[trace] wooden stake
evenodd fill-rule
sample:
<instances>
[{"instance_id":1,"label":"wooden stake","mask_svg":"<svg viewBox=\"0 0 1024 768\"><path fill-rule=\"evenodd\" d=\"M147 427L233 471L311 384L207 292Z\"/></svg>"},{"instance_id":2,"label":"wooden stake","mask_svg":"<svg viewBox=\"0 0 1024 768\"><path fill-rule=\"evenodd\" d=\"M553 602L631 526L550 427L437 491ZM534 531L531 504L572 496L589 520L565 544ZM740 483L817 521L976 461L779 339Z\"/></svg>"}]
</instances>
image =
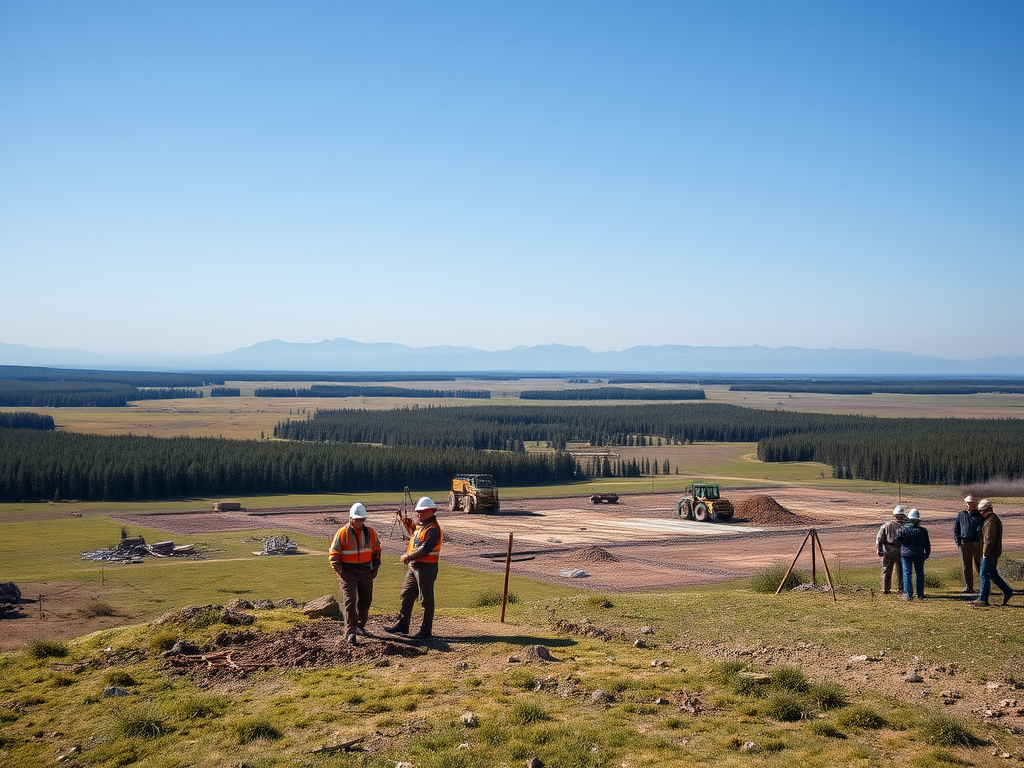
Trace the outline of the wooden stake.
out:
<instances>
[{"instance_id":1,"label":"wooden stake","mask_svg":"<svg viewBox=\"0 0 1024 768\"><path fill-rule=\"evenodd\" d=\"M816 548L817 538L816 531L812 530L811 543L811 581L812 585L816 585Z\"/></svg>"},{"instance_id":2,"label":"wooden stake","mask_svg":"<svg viewBox=\"0 0 1024 768\"><path fill-rule=\"evenodd\" d=\"M504 586L501 613L500 623L504 623L505 613L508 594L508 585L513 542L513 534L509 532L504 578Z\"/></svg>"},{"instance_id":3,"label":"wooden stake","mask_svg":"<svg viewBox=\"0 0 1024 768\"><path fill-rule=\"evenodd\" d=\"M778 595L793 569L808 540L811 536L813 532L813 529L809 529L794 559L779 585L774 594Z\"/></svg>"}]
</instances>

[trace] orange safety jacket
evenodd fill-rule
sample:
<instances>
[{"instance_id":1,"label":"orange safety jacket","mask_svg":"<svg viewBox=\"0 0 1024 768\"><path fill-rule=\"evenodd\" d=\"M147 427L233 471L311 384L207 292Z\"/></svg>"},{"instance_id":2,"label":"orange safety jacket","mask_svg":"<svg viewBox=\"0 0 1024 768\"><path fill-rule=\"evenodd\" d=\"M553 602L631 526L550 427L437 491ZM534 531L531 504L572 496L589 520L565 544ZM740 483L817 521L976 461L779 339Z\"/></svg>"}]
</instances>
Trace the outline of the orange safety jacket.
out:
<instances>
[{"instance_id":1,"label":"orange safety jacket","mask_svg":"<svg viewBox=\"0 0 1024 768\"><path fill-rule=\"evenodd\" d=\"M372 564L374 568L379 567L381 560L381 546L375 531L364 524L363 532L357 532L349 523L338 530L332 541L329 552L329 559L333 569L338 573L343 565L354 566L364 566Z\"/></svg>"},{"instance_id":2,"label":"orange safety jacket","mask_svg":"<svg viewBox=\"0 0 1024 768\"><path fill-rule=\"evenodd\" d=\"M412 561L419 563L437 563L443 539L443 533L435 518L415 528L410 537L407 547L407 554L411 554L416 550L424 546L427 532L431 529L436 529L438 537L437 542L433 549L426 554Z\"/></svg>"}]
</instances>

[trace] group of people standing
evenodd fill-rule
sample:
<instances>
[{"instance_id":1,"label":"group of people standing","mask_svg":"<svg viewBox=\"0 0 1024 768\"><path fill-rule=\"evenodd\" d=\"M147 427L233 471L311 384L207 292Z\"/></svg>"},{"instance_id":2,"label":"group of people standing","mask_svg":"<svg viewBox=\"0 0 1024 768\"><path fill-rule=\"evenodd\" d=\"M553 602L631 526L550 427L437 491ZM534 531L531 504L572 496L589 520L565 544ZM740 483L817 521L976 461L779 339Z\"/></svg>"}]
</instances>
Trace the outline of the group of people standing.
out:
<instances>
[{"instance_id":1,"label":"group of people standing","mask_svg":"<svg viewBox=\"0 0 1024 768\"><path fill-rule=\"evenodd\" d=\"M998 560L1002 552L1002 521L995 515L991 500L986 499L976 502L972 494L964 498L967 507L957 515L953 530L954 540L960 551L966 593L973 593L975 570L980 576L980 587L977 598L969 603L976 607L988 606L991 587L994 583L1003 593L1002 605L1007 605L1014 592L997 571ZM895 589L906 600L913 600L915 595L920 599L924 599L924 562L931 555L931 544L927 528L920 524L921 514L914 508L906 512L901 504L892 510L892 518L881 526L876 535L876 553L882 559L881 572L881 584L884 595L891 592L893 570L900 564L900 578Z\"/></svg>"},{"instance_id":2,"label":"group of people standing","mask_svg":"<svg viewBox=\"0 0 1024 768\"><path fill-rule=\"evenodd\" d=\"M355 646L359 636L370 636L365 628L373 596L373 581L376 577L381 563L381 546L375 530L366 524L367 511L363 504L357 502L350 507L348 523L340 528L334 536L329 549L329 562L341 581L346 639ZM411 638L419 640L431 639L435 605L434 586L438 572L438 560L444 535L436 519L437 505L428 497L421 497L415 507L416 523L396 512L409 537L406 553L401 556L401 562L408 566L400 594L401 605L397 621L384 629L391 634L408 635L413 607L418 597L423 610L423 618L419 629Z\"/></svg>"}]
</instances>

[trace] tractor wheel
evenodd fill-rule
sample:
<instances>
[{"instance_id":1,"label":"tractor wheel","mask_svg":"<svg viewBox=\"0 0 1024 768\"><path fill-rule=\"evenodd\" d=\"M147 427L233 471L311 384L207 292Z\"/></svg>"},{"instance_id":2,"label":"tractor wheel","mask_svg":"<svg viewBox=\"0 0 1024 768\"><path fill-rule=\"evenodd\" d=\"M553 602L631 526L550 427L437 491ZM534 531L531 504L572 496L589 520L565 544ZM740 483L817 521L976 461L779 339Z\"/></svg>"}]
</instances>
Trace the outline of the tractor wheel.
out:
<instances>
[{"instance_id":1,"label":"tractor wheel","mask_svg":"<svg viewBox=\"0 0 1024 768\"><path fill-rule=\"evenodd\" d=\"M474 498L467 495L464 499L464 504L465 510L467 514L472 514L476 511L475 507Z\"/></svg>"},{"instance_id":2,"label":"tractor wheel","mask_svg":"<svg viewBox=\"0 0 1024 768\"><path fill-rule=\"evenodd\" d=\"M450 492L448 499L448 507L450 512L454 512L459 510L459 498L454 492Z\"/></svg>"},{"instance_id":3,"label":"tractor wheel","mask_svg":"<svg viewBox=\"0 0 1024 768\"><path fill-rule=\"evenodd\" d=\"M677 511L680 518L685 519L692 519L693 515L692 504L689 499L683 499L678 507Z\"/></svg>"},{"instance_id":4,"label":"tractor wheel","mask_svg":"<svg viewBox=\"0 0 1024 768\"><path fill-rule=\"evenodd\" d=\"M693 512L693 518L698 521L703 522L707 521L709 518L709 512L706 504L702 502L698 502L694 507Z\"/></svg>"}]
</instances>

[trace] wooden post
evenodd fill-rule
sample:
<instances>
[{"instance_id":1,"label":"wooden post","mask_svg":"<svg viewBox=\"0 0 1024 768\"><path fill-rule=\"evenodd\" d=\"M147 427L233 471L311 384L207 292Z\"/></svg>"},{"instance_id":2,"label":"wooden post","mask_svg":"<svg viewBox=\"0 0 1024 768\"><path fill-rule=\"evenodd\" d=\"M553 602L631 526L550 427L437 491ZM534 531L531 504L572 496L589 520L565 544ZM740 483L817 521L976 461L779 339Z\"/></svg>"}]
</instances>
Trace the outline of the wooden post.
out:
<instances>
[{"instance_id":1,"label":"wooden post","mask_svg":"<svg viewBox=\"0 0 1024 768\"><path fill-rule=\"evenodd\" d=\"M811 545L811 581L812 585L816 585L816 548L817 538L816 531L812 528Z\"/></svg>"},{"instance_id":2,"label":"wooden post","mask_svg":"<svg viewBox=\"0 0 1024 768\"><path fill-rule=\"evenodd\" d=\"M820 540L818 540L818 545L821 550L822 559L826 574L827 579L834 602L837 602L837 598L834 585L831 576L830 571L825 558L823 549L821 546ZM814 538L818 539L816 531L814 533Z\"/></svg>"},{"instance_id":3,"label":"wooden post","mask_svg":"<svg viewBox=\"0 0 1024 768\"><path fill-rule=\"evenodd\" d=\"M502 603L500 623L504 623L505 613L508 594L508 585L511 559L513 543L513 533L509 533L506 559L505 563L504 584Z\"/></svg>"},{"instance_id":4,"label":"wooden post","mask_svg":"<svg viewBox=\"0 0 1024 768\"><path fill-rule=\"evenodd\" d=\"M43 611L42 607L43 603L43 595L39 593L38 597L39 615L39 619L42 620L43 616Z\"/></svg>"}]
</instances>

